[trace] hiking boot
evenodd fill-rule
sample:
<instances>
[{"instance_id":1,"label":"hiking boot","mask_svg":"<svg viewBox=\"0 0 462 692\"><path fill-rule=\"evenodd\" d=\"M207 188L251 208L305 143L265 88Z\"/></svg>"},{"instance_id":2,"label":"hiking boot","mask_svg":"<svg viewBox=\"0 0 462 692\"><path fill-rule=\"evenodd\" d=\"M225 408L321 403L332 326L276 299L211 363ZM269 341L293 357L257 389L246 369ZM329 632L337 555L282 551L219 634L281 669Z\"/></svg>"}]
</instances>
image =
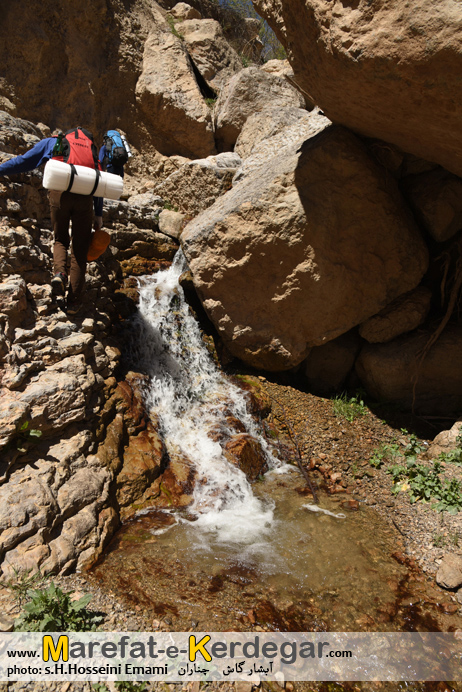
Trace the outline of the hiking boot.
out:
<instances>
[{"instance_id":1,"label":"hiking boot","mask_svg":"<svg viewBox=\"0 0 462 692\"><path fill-rule=\"evenodd\" d=\"M74 301L68 301L66 313L67 312L68 315L75 315L79 313L82 307L82 304Z\"/></svg>"},{"instance_id":2,"label":"hiking boot","mask_svg":"<svg viewBox=\"0 0 462 692\"><path fill-rule=\"evenodd\" d=\"M52 295L57 296L64 296L67 282L67 276L60 272L55 274L51 282L52 291Z\"/></svg>"}]
</instances>

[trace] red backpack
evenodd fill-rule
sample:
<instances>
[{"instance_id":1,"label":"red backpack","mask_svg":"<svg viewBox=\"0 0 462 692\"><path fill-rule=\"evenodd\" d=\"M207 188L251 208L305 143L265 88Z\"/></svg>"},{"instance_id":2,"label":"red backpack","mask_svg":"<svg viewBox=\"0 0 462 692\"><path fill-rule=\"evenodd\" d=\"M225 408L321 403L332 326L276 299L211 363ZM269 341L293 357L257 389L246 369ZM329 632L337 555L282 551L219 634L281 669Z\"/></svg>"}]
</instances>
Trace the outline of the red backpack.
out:
<instances>
[{"instance_id":1,"label":"red backpack","mask_svg":"<svg viewBox=\"0 0 462 692\"><path fill-rule=\"evenodd\" d=\"M98 186L100 177L101 166L98 160L98 153L91 133L83 128L78 127L68 131L64 135L61 133L57 136L57 140L52 153L52 158L67 163L71 166L71 174L67 191L71 191L75 176L77 173L75 165L84 166L96 170L95 182L93 188L89 194L93 195Z\"/></svg>"},{"instance_id":2,"label":"red backpack","mask_svg":"<svg viewBox=\"0 0 462 692\"><path fill-rule=\"evenodd\" d=\"M82 128L78 127L68 131L63 135L58 135L56 144L53 149L53 153L52 158L73 165L79 165L95 169L96 170L102 170L98 160L98 155L96 147L93 140L93 135L88 131Z\"/></svg>"}]
</instances>

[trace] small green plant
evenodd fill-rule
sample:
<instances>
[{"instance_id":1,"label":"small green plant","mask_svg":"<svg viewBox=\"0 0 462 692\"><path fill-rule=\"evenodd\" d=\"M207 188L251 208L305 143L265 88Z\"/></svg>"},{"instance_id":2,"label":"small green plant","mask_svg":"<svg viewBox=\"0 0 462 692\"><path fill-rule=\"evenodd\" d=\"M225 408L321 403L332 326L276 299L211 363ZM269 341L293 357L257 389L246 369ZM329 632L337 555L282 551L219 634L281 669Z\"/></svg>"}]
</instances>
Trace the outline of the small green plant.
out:
<instances>
[{"instance_id":1,"label":"small green plant","mask_svg":"<svg viewBox=\"0 0 462 692\"><path fill-rule=\"evenodd\" d=\"M438 457L438 460L444 463L451 463L458 466L462 466L462 430L456 438L456 447L452 450L446 453L442 452Z\"/></svg>"},{"instance_id":2,"label":"small green plant","mask_svg":"<svg viewBox=\"0 0 462 692\"><path fill-rule=\"evenodd\" d=\"M12 592L19 606L22 606L22 603L27 600L28 593L44 581L45 577L38 571L32 574L32 569L19 569L12 567L15 576L11 578L8 581L0 582L1 587L6 588Z\"/></svg>"},{"instance_id":3,"label":"small green plant","mask_svg":"<svg viewBox=\"0 0 462 692\"><path fill-rule=\"evenodd\" d=\"M359 393L349 398L346 393L344 393L335 397L333 403L333 411L336 416L345 418L347 421L351 422L356 418L362 415L367 415L367 409L361 396Z\"/></svg>"},{"instance_id":4,"label":"small green plant","mask_svg":"<svg viewBox=\"0 0 462 692\"><path fill-rule=\"evenodd\" d=\"M383 443L374 451L372 456L369 461L370 465L376 468L381 468L381 467L385 461L391 461L395 459L400 456L399 444L393 443Z\"/></svg>"},{"instance_id":5,"label":"small green plant","mask_svg":"<svg viewBox=\"0 0 462 692\"><path fill-rule=\"evenodd\" d=\"M433 537L432 541L434 546L437 547L443 547L447 544L446 543L444 536L441 534L435 534Z\"/></svg>"},{"instance_id":6,"label":"small green plant","mask_svg":"<svg viewBox=\"0 0 462 692\"><path fill-rule=\"evenodd\" d=\"M172 16L168 15L167 17L167 21L170 27L172 34L182 40L184 39L184 36L180 33L178 31L175 26L176 23L174 18Z\"/></svg>"},{"instance_id":7,"label":"small green plant","mask_svg":"<svg viewBox=\"0 0 462 692\"><path fill-rule=\"evenodd\" d=\"M173 203L169 202L171 201L165 200L163 204L163 209L169 210L173 211L178 212L178 208L171 204Z\"/></svg>"},{"instance_id":8,"label":"small green plant","mask_svg":"<svg viewBox=\"0 0 462 692\"><path fill-rule=\"evenodd\" d=\"M425 450L425 445L420 442L415 434L411 434L409 438L409 442L404 449L404 456L408 459L413 459L415 460L420 453ZM401 430L404 434L408 434L407 430L403 428Z\"/></svg>"},{"instance_id":9,"label":"small green plant","mask_svg":"<svg viewBox=\"0 0 462 692\"><path fill-rule=\"evenodd\" d=\"M109 692L108 687L103 683L98 682L92 684L92 689L96 692Z\"/></svg>"},{"instance_id":10,"label":"small green plant","mask_svg":"<svg viewBox=\"0 0 462 692\"><path fill-rule=\"evenodd\" d=\"M97 626L103 620L103 616L87 610L87 606L92 597L89 593L76 601L72 601L69 593L65 593L53 583L45 590L32 590L27 593L29 600L20 616L15 622L15 631L46 632L71 631L95 631Z\"/></svg>"},{"instance_id":11,"label":"small green plant","mask_svg":"<svg viewBox=\"0 0 462 692\"><path fill-rule=\"evenodd\" d=\"M42 431L35 429L29 429L29 422L25 421L19 428L17 431L16 444L17 450L21 452L26 452L27 450L24 446L25 441L26 442L32 441L36 442L42 435Z\"/></svg>"},{"instance_id":12,"label":"small green plant","mask_svg":"<svg viewBox=\"0 0 462 692\"><path fill-rule=\"evenodd\" d=\"M421 464L417 464L413 456L408 458L406 466L400 465L394 465L386 471L392 475L394 486L391 492L395 494L405 490L409 490L411 504L420 501L428 502L432 499L438 501L431 507L439 512L446 511L451 514L457 514L462 508L462 491L460 482L455 479L450 480L440 478L441 463L436 460L431 468Z\"/></svg>"},{"instance_id":13,"label":"small green plant","mask_svg":"<svg viewBox=\"0 0 462 692\"><path fill-rule=\"evenodd\" d=\"M251 65L251 60L247 57L243 55L240 55L241 61L244 68L245 68Z\"/></svg>"},{"instance_id":14,"label":"small green plant","mask_svg":"<svg viewBox=\"0 0 462 692\"><path fill-rule=\"evenodd\" d=\"M450 533L449 536L450 543L455 547L458 548L460 545L460 534L455 532L454 534Z\"/></svg>"},{"instance_id":15,"label":"small green plant","mask_svg":"<svg viewBox=\"0 0 462 692\"><path fill-rule=\"evenodd\" d=\"M212 110L217 100L217 97L211 98L212 97L208 97L204 99L207 106Z\"/></svg>"},{"instance_id":16,"label":"small green plant","mask_svg":"<svg viewBox=\"0 0 462 692\"><path fill-rule=\"evenodd\" d=\"M115 687L121 692L145 692L146 688L146 683L144 682L120 681L115 682Z\"/></svg>"}]
</instances>

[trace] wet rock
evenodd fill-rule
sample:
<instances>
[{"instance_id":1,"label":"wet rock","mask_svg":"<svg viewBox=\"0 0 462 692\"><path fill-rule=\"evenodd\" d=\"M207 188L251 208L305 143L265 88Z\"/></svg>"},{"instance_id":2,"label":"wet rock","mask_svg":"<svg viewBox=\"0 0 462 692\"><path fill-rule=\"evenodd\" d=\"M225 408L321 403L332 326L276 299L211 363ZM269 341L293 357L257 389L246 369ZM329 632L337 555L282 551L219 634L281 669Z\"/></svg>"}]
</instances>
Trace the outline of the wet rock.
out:
<instances>
[{"instance_id":1,"label":"wet rock","mask_svg":"<svg viewBox=\"0 0 462 692\"><path fill-rule=\"evenodd\" d=\"M266 106L281 107L291 106L296 107L303 107L305 102L297 90L281 78L267 73L256 67L249 67L240 71L237 75L233 76L221 91L215 106L215 135L219 150L223 151L232 150L240 132L249 116L261 110Z\"/></svg>"},{"instance_id":2,"label":"wet rock","mask_svg":"<svg viewBox=\"0 0 462 692\"><path fill-rule=\"evenodd\" d=\"M376 167L358 140L343 128L329 127L313 137L280 147L272 158L266 157L210 208L191 221L182 234L181 243L192 273L196 288L206 310L230 352L254 367L272 370L288 369L304 360L310 347L320 345L349 330L419 283L427 265L427 250L397 190L389 180L385 185L383 170ZM247 298L250 284L252 288L252 302Z\"/></svg>"},{"instance_id":3,"label":"wet rock","mask_svg":"<svg viewBox=\"0 0 462 692\"><path fill-rule=\"evenodd\" d=\"M146 429L134 436L130 436L128 444L124 449L122 467L117 477L117 499L120 506L124 508L140 501L146 491L161 473L165 450L161 437L153 425L148 423ZM123 517L128 513L124 512Z\"/></svg>"},{"instance_id":4,"label":"wet rock","mask_svg":"<svg viewBox=\"0 0 462 692\"><path fill-rule=\"evenodd\" d=\"M462 557L454 554L446 554L443 559L436 574L436 583L446 589L455 589L462 586Z\"/></svg>"},{"instance_id":5,"label":"wet rock","mask_svg":"<svg viewBox=\"0 0 462 692\"><path fill-rule=\"evenodd\" d=\"M258 440L247 433L242 433L232 437L226 444L224 449L224 453L227 459L243 471L249 480L253 481L266 471L267 467L265 455Z\"/></svg>"},{"instance_id":6,"label":"wet rock","mask_svg":"<svg viewBox=\"0 0 462 692\"><path fill-rule=\"evenodd\" d=\"M413 291L397 298L378 314L370 318L359 327L359 334L370 343L382 343L387 342L400 335L415 329L423 323L430 309L432 294L428 288L421 286Z\"/></svg>"},{"instance_id":7,"label":"wet rock","mask_svg":"<svg viewBox=\"0 0 462 692\"><path fill-rule=\"evenodd\" d=\"M196 470L189 460L183 456L178 454L170 454L167 466L162 474L153 484L145 494L145 501L149 501L157 507L171 508L174 507L186 507L193 502L193 494L196 475Z\"/></svg>"}]
</instances>

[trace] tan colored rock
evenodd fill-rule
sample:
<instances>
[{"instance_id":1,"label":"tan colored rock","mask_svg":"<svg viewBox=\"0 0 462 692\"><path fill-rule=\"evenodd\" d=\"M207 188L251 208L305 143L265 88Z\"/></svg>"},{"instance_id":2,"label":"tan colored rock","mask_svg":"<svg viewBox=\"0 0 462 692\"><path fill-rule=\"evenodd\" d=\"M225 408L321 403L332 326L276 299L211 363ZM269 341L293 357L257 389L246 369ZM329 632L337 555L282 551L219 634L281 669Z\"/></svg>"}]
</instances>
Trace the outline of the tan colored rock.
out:
<instances>
[{"instance_id":1,"label":"tan colored rock","mask_svg":"<svg viewBox=\"0 0 462 692\"><path fill-rule=\"evenodd\" d=\"M303 360L310 348L333 339L371 316L399 295L416 287L427 266L426 248L397 190L370 158L355 136L340 127L330 127L310 139L281 147L276 155L251 169L247 175L209 209L189 223L182 235L181 242L203 304L230 352L255 367L273 370L290 368Z\"/></svg>"},{"instance_id":2,"label":"tan colored rock","mask_svg":"<svg viewBox=\"0 0 462 692\"><path fill-rule=\"evenodd\" d=\"M323 345L312 348L302 366L310 391L321 396L325 396L341 390L354 365L355 359L360 347L360 340L355 332L348 332Z\"/></svg>"},{"instance_id":3,"label":"tan colored rock","mask_svg":"<svg viewBox=\"0 0 462 692\"><path fill-rule=\"evenodd\" d=\"M178 29L182 36L189 54L192 58L199 71L209 85L216 89L220 89L226 79L242 69L242 62L237 53L226 40L220 25L215 19L190 19L182 22Z\"/></svg>"},{"instance_id":4,"label":"tan colored rock","mask_svg":"<svg viewBox=\"0 0 462 692\"><path fill-rule=\"evenodd\" d=\"M288 106L303 108L304 100L296 89L289 85L284 79L267 73L257 67L249 67L242 70L231 78L221 91L215 106L215 134L217 142L217 146L221 151L232 150L239 134L249 116L269 106L282 108Z\"/></svg>"},{"instance_id":5,"label":"tan colored rock","mask_svg":"<svg viewBox=\"0 0 462 692\"><path fill-rule=\"evenodd\" d=\"M292 67L287 59L279 60L281 59L273 59L264 63L261 67L261 69L270 74L276 76L285 78L286 77L294 78L294 73Z\"/></svg>"},{"instance_id":6,"label":"tan colored rock","mask_svg":"<svg viewBox=\"0 0 462 692\"><path fill-rule=\"evenodd\" d=\"M184 214L170 210L164 209L159 216L159 231L178 240L184 227L185 218Z\"/></svg>"},{"instance_id":7,"label":"tan colored rock","mask_svg":"<svg viewBox=\"0 0 462 692\"><path fill-rule=\"evenodd\" d=\"M461 446L458 441L462 433L462 420L458 420L449 430L445 430L439 433L434 439L427 451L427 457L431 459L436 459L441 453L447 454L452 451Z\"/></svg>"},{"instance_id":8,"label":"tan colored rock","mask_svg":"<svg viewBox=\"0 0 462 692\"><path fill-rule=\"evenodd\" d=\"M418 332L406 335L384 344L370 344L363 348L356 362L356 370L366 391L376 400L396 402L409 409L413 401L413 388L421 353L431 336L430 332ZM451 415L460 412L462 405L462 362L460 356L462 345L462 330L455 326L448 326L426 356L418 372L418 378L415 393L415 412L425 414Z\"/></svg>"},{"instance_id":9,"label":"tan colored rock","mask_svg":"<svg viewBox=\"0 0 462 692\"><path fill-rule=\"evenodd\" d=\"M390 341L400 335L415 329L423 323L429 311L432 297L431 290L421 285L413 291L397 298L378 314L370 318L359 327L359 334L370 343L382 343Z\"/></svg>"},{"instance_id":10,"label":"tan colored rock","mask_svg":"<svg viewBox=\"0 0 462 692\"><path fill-rule=\"evenodd\" d=\"M405 193L416 213L417 217L435 240L442 243L454 236L462 227L462 179L444 170L438 169L415 176L410 176L404 181Z\"/></svg>"},{"instance_id":11,"label":"tan colored rock","mask_svg":"<svg viewBox=\"0 0 462 692\"><path fill-rule=\"evenodd\" d=\"M151 33L145 43L143 58L143 69L136 86L136 100L147 122L155 133L157 148L164 154L178 154L191 158L207 156L215 152L211 113L203 98L193 72L192 66L183 43L167 28L162 31L158 29Z\"/></svg>"},{"instance_id":12,"label":"tan colored rock","mask_svg":"<svg viewBox=\"0 0 462 692\"><path fill-rule=\"evenodd\" d=\"M0 283L0 312L10 316L20 317L20 314L26 310L27 306L27 302L26 293L27 287L23 277L14 275L16 276L11 276L5 281Z\"/></svg>"},{"instance_id":13,"label":"tan colored rock","mask_svg":"<svg viewBox=\"0 0 462 692\"><path fill-rule=\"evenodd\" d=\"M244 125L237 139L235 146L235 152L244 159L258 153L268 156L275 155L281 145L287 145L291 140L296 141L303 133L307 136L328 126L331 122L317 111L308 112L304 109L290 106L282 107L267 106L262 110L249 116ZM266 142L271 146L272 150L268 152L262 143ZM278 140L275 135L279 135Z\"/></svg>"},{"instance_id":14,"label":"tan colored rock","mask_svg":"<svg viewBox=\"0 0 462 692\"><path fill-rule=\"evenodd\" d=\"M462 556L450 553L444 556L436 575L436 583L446 589L455 589L462 586Z\"/></svg>"},{"instance_id":15,"label":"tan colored rock","mask_svg":"<svg viewBox=\"0 0 462 692\"><path fill-rule=\"evenodd\" d=\"M221 169L212 166L196 165L191 162L174 173L157 188L158 192L185 214L194 216L208 208L222 195L230 189L235 172L235 168L229 169L225 168Z\"/></svg>"},{"instance_id":16,"label":"tan colored rock","mask_svg":"<svg viewBox=\"0 0 462 692\"><path fill-rule=\"evenodd\" d=\"M458 175L462 175L462 132L457 104L462 101L462 86L459 77L462 67L462 16L459 6L451 0L411 0L406 3L396 0L384 3L352 2L332 2L328 0L256 0L256 9L270 24L287 50L298 83L332 120L365 135L382 139L422 158L436 162Z\"/></svg>"},{"instance_id":17,"label":"tan colored rock","mask_svg":"<svg viewBox=\"0 0 462 692\"><path fill-rule=\"evenodd\" d=\"M178 2L168 13L175 18L181 20L188 20L201 19L202 17L200 12L195 8L184 2Z\"/></svg>"}]
</instances>

